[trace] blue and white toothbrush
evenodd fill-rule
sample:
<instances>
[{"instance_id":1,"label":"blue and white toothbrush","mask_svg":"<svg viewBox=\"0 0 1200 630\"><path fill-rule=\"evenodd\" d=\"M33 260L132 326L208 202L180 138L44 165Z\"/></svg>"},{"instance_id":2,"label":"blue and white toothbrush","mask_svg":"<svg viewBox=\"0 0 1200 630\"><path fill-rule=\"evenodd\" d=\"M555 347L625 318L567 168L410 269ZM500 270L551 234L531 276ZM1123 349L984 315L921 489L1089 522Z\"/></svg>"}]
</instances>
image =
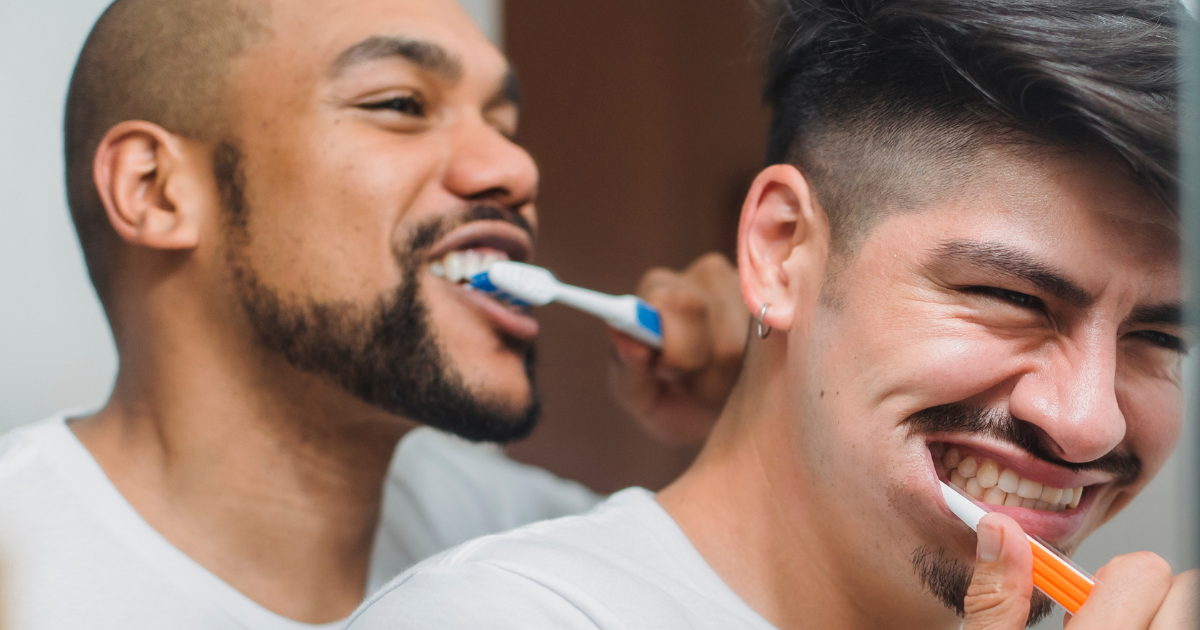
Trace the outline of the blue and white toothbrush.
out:
<instances>
[{"instance_id":1,"label":"blue and white toothbrush","mask_svg":"<svg viewBox=\"0 0 1200 630\"><path fill-rule=\"evenodd\" d=\"M562 283L548 270L532 265L509 261L493 262L487 270L470 278L470 286L495 298L519 306L542 306L552 302L557 302L599 317L612 327L655 349L662 349L661 317L657 310L634 295L614 296Z\"/></svg>"}]
</instances>

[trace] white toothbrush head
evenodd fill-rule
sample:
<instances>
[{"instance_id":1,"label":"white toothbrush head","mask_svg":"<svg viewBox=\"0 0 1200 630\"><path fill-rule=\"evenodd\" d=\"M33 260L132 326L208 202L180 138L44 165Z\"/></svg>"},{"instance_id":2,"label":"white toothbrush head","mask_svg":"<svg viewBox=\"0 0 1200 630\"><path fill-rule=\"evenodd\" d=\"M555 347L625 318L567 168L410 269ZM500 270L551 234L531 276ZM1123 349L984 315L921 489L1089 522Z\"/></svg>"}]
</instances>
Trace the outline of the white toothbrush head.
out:
<instances>
[{"instance_id":1,"label":"white toothbrush head","mask_svg":"<svg viewBox=\"0 0 1200 630\"><path fill-rule=\"evenodd\" d=\"M534 306L542 306L554 300L560 290L560 283L548 270L532 265L509 261L501 261L492 264L486 272L477 275L471 279L471 286L478 290L512 301L517 301Z\"/></svg>"}]
</instances>

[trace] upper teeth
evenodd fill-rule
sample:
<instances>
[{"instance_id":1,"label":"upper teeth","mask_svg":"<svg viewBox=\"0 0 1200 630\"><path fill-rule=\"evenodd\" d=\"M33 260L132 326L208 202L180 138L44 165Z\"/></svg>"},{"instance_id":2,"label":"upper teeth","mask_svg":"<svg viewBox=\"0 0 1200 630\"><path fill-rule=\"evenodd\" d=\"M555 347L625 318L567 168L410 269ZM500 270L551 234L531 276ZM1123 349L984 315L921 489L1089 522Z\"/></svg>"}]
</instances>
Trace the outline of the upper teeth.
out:
<instances>
[{"instance_id":1,"label":"upper teeth","mask_svg":"<svg viewBox=\"0 0 1200 630\"><path fill-rule=\"evenodd\" d=\"M434 275L448 280L452 282L460 282L468 280L477 275L486 271L494 262L509 260L504 253L493 250L467 250L465 251L451 251L439 260L431 262L429 268Z\"/></svg>"},{"instance_id":2,"label":"upper teeth","mask_svg":"<svg viewBox=\"0 0 1200 630\"><path fill-rule=\"evenodd\" d=\"M953 446L941 452L945 447L941 445L935 445L931 448L936 456L940 455L942 462L950 473L950 483L966 491L970 496L988 504L1009 506L1057 512L1078 506L1082 493L1082 487L1063 489L1049 486L1020 476L1011 469L1002 469L993 459L984 459L981 463L972 455L963 456L959 449Z\"/></svg>"}]
</instances>

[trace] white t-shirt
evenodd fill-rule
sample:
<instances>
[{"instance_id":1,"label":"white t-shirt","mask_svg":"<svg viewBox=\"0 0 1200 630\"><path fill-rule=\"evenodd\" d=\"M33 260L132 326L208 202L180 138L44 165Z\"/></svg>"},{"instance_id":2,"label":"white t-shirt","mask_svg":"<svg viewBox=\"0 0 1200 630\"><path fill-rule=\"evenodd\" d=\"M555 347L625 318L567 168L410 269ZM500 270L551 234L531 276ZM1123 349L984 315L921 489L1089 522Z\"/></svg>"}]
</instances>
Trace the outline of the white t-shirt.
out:
<instances>
[{"instance_id":1,"label":"white t-shirt","mask_svg":"<svg viewBox=\"0 0 1200 630\"><path fill-rule=\"evenodd\" d=\"M345 630L537 630L542 629L769 630L774 627L743 602L712 569L649 491L632 487L617 494L586 515L558 519L475 540L417 565L376 592L350 619Z\"/></svg>"},{"instance_id":2,"label":"white t-shirt","mask_svg":"<svg viewBox=\"0 0 1200 630\"><path fill-rule=\"evenodd\" d=\"M7 621L6 630L205 630L209 629L300 630L340 627L340 623L318 626L291 621L256 604L169 543L129 505L66 424L62 415L12 431L0 438L0 555ZM424 427L410 432L397 448L384 497L383 517L372 562L370 581L375 587L418 560L475 537L543 519L585 511L599 500L583 487L506 458L497 448L475 445Z\"/></svg>"}]
</instances>

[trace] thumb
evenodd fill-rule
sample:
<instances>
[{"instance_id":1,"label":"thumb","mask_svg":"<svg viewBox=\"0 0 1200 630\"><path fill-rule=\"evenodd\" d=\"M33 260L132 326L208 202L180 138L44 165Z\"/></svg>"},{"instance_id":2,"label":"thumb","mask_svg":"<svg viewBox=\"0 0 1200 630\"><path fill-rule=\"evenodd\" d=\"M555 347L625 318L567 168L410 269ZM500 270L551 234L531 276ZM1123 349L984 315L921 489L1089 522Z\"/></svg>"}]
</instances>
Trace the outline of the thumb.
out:
<instances>
[{"instance_id":1,"label":"thumb","mask_svg":"<svg viewBox=\"0 0 1200 630\"><path fill-rule=\"evenodd\" d=\"M978 540L975 570L964 601L965 620L962 630L1021 630L1025 628L1029 614L1032 589L1032 551L1024 532L1012 518L998 513L990 513L981 520L977 528Z\"/></svg>"}]
</instances>

